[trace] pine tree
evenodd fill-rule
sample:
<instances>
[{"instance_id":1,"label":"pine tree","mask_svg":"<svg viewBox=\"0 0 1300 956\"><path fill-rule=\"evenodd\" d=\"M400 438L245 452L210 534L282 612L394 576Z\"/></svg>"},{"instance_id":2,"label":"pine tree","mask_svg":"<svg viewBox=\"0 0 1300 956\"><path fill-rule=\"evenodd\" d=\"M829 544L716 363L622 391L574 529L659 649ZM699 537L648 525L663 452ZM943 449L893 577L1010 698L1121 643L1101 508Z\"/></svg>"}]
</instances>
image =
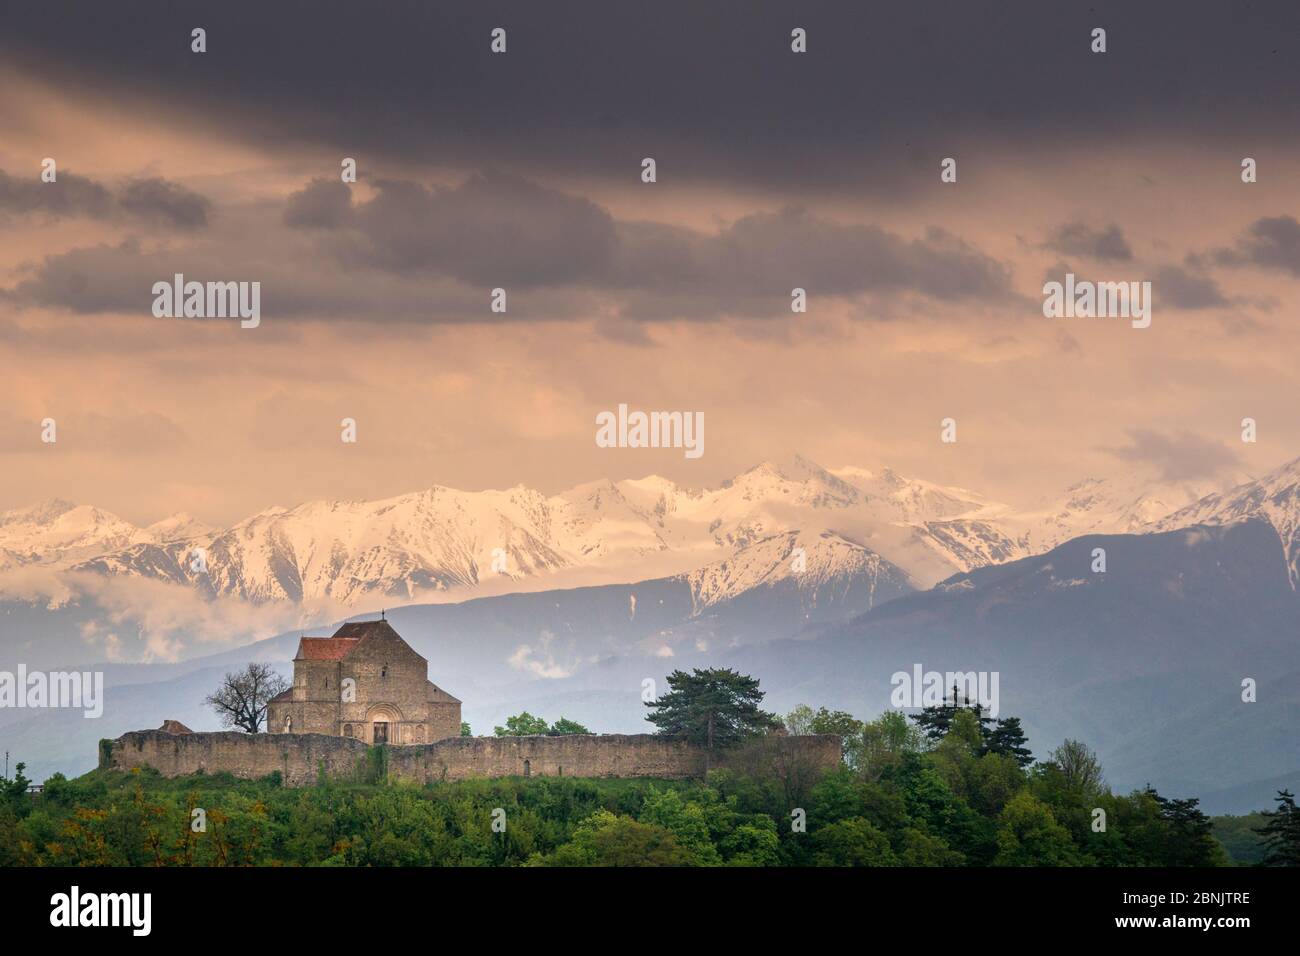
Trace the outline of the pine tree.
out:
<instances>
[{"instance_id":1,"label":"pine tree","mask_svg":"<svg viewBox=\"0 0 1300 956\"><path fill-rule=\"evenodd\" d=\"M759 705L765 695L759 688L759 680L728 669L694 669L690 674L677 670L666 678L672 691L645 705L653 710L646 719L656 725L660 734L678 736L711 748L729 746L778 726L780 720L774 715L760 710Z\"/></svg>"},{"instance_id":2,"label":"pine tree","mask_svg":"<svg viewBox=\"0 0 1300 956\"><path fill-rule=\"evenodd\" d=\"M1225 853L1212 834L1212 823L1209 817L1199 809L1199 798L1169 799L1158 794L1155 789L1148 786L1145 790L1159 805L1162 820L1169 826L1171 833L1165 844L1163 866L1211 866L1220 864Z\"/></svg>"},{"instance_id":3,"label":"pine tree","mask_svg":"<svg viewBox=\"0 0 1300 956\"><path fill-rule=\"evenodd\" d=\"M957 703L959 687L954 684L951 704L946 697L940 706L924 708L921 713L910 715L931 742L937 742L943 739L947 734L954 716L961 710L970 710L978 720L982 736L987 740L990 734L988 727L994 720L985 714L983 706L977 702L972 703L968 696L962 695L962 705Z\"/></svg>"},{"instance_id":4,"label":"pine tree","mask_svg":"<svg viewBox=\"0 0 1300 956\"><path fill-rule=\"evenodd\" d=\"M1027 737L1023 732L1019 718L1012 717L998 720L993 730L987 734L985 752L1013 757L1020 767L1027 767L1035 761L1032 752L1026 747Z\"/></svg>"},{"instance_id":5,"label":"pine tree","mask_svg":"<svg viewBox=\"0 0 1300 956\"><path fill-rule=\"evenodd\" d=\"M1275 799L1278 805L1277 810L1265 811L1262 815L1267 818L1266 825L1253 831L1263 837L1266 855L1259 865L1264 866L1300 866L1300 808L1296 804L1294 796L1289 790L1280 790Z\"/></svg>"}]
</instances>

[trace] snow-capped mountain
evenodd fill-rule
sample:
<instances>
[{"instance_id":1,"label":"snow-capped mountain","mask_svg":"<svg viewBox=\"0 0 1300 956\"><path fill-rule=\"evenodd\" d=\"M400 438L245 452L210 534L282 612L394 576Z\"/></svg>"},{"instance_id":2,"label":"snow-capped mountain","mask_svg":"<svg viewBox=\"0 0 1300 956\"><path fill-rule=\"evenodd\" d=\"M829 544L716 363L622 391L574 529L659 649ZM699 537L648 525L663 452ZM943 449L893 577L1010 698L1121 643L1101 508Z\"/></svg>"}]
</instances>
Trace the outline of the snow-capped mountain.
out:
<instances>
[{"instance_id":1,"label":"snow-capped mountain","mask_svg":"<svg viewBox=\"0 0 1300 956\"><path fill-rule=\"evenodd\" d=\"M1174 512L1212 494L1224 491L1250 479L1246 474L1233 474L1217 479L1204 479L1193 481L1172 481L1156 479L1138 470L1103 479L1091 478L1073 484L1057 499L1038 510L1024 515L1019 519L1027 524L1034 552L1042 552L1083 534L1100 533L1139 533L1151 531L1155 524Z\"/></svg>"},{"instance_id":2,"label":"snow-capped mountain","mask_svg":"<svg viewBox=\"0 0 1300 956\"><path fill-rule=\"evenodd\" d=\"M471 492L439 487L376 501L313 501L290 508L273 507L225 529L210 528L182 513L141 529L102 509L56 501L0 515L0 569L27 566L184 585L207 597L232 596L257 604L289 601L313 607L355 608L559 587L623 583L698 570L702 601L716 588L727 594L763 581L752 574L768 551L821 541L824 532L843 543L845 560L866 561L853 547L886 564L912 587L927 587L950 575L1043 552L1079 534L1146 531L1215 487L1150 481L1137 474L1081 482L1039 508L1021 512L972 491L905 477L889 469L827 468L799 457L762 463L713 488L688 488L661 477L590 482L551 496L525 487ZM732 561L723 573L706 569L759 542L768 542L742 566ZM1278 517L1278 526L1295 533L1295 522ZM1249 500L1224 511L1250 510Z\"/></svg>"},{"instance_id":3,"label":"snow-capped mountain","mask_svg":"<svg viewBox=\"0 0 1300 956\"><path fill-rule=\"evenodd\" d=\"M1160 530L1172 530L1198 524L1220 525L1233 523L1246 518L1258 517L1268 521L1277 532L1285 555L1292 587L1300 587L1300 457L1255 480L1243 483L1223 493L1211 494L1162 518L1155 526Z\"/></svg>"},{"instance_id":4,"label":"snow-capped mountain","mask_svg":"<svg viewBox=\"0 0 1300 956\"><path fill-rule=\"evenodd\" d=\"M877 477L857 469L849 482L802 458L763 463L714 488L690 489L660 477L587 483L550 497L526 487L470 492L441 487L378 501L321 501L268 509L225 530L205 528L183 514L140 530L110 515L112 533L76 549L36 546L41 534L25 529L22 538L0 534L0 548L24 547L45 564L73 571L184 584L210 596L230 595L254 602L286 601L356 607L379 601L409 602L443 592L526 590L572 583L597 584L625 582L700 568L772 536L801 530L811 535L832 528L854 541L877 536L907 557L909 517L947 514L980 501L968 493L904 479L888 471ZM939 577L955 569L943 563Z\"/></svg>"},{"instance_id":5,"label":"snow-capped mountain","mask_svg":"<svg viewBox=\"0 0 1300 956\"><path fill-rule=\"evenodd\" d=\"M830 531L814 533L790 531L762 539L738 550L734 555L682 575L691 590L693 605L697 613L708 607L738 599L743 595L760 590L790 589L810 612L822 605L845 602L851 592L858 592L860 609L865 610L914 590L906 573L870 550Z\"/></svg>"},{"instance_id":6,"label":"snow-capped mountain","mask_svg":"<svg viewBox=\"0 0 1300 956\"><path fill-rule=\"evenodd\" d=\"M72 561L84 556L104 553L127 546L141 539L142 531L114 514L91 506L74 504L60 499L52 499L29 508L12 510L0 514L0 567Z\"/></svg>"}]
</instances>

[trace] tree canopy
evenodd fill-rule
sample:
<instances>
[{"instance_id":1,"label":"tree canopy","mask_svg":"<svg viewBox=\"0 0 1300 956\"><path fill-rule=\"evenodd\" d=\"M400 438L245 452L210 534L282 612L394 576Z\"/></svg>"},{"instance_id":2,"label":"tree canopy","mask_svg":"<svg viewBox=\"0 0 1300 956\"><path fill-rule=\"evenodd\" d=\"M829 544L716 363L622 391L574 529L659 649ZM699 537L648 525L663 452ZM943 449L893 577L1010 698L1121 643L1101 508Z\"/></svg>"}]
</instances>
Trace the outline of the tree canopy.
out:
<instances>
[{"instance_id":1,"label":"tree canopy","mask_svg":"<svg viewBox=\"0 0 1300 956\"><path fill-rule=\"evenodd\" d=\"M671 691L645 705L651 710L646 719L657 727L660 734L679 736L712 749L729 747L778 727L781 723L774 715L761 710L759 706L765 695L759 688L759 680L729 668L694 669L690 674L677 669L666 678Z\"/></svg>"}]
</instances>

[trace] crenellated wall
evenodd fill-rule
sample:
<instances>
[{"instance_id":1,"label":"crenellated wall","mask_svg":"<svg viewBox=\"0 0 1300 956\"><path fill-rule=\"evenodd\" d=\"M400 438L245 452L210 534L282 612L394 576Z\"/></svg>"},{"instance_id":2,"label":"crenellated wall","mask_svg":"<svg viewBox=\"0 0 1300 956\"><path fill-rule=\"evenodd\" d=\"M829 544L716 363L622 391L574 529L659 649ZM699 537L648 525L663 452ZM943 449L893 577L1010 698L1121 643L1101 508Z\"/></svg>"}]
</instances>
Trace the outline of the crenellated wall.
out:
<instances>
[{"instance_id":1,"label":"crenellated wall","mask_svg":"<svg viewBox=\"0 0 1300 956\"><path fill-rule=\"evenodd\" d=\"M515 737L457 737L422 745L384 747L388 779L420 782L513 776L634 777L685 778L704 775L708 756L704 749L681 740L653 735L570 735ZM101 766L122 771L149 765L168 777L228 771L238 777L257 778L279 771L288 787L314 784L322 767L329 776L350 777L364 774L371 748L358 740L318 734L249 734L236 732L173 734L152 730L127 733L105 748ZM833 768L840 763L841 741L836 735L771 738L786 757L796 758L815 768Z\"/></svg>"}]
</instances>

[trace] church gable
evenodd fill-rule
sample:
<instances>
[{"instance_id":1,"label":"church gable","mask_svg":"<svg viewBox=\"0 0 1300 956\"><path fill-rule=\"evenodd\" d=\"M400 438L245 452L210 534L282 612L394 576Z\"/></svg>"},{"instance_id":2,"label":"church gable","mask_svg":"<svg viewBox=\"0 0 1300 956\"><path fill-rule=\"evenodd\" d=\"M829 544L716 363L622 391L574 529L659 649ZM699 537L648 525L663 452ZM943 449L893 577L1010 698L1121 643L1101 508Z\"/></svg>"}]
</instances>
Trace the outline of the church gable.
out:
<instances>
[{"instance_id":1,"label":"church gable","mask_svg":"<svg viewBox=\"0 0 1300 956\"><path fill-rule=\"evenodd\" d=\"M344 642L348 645L341 658L346 661L373 660L383 659L410 667L417 664L427 671L427 661L412 648L392 627L386 620L349 623L342 625L330 640Z\"/></svg>"}]
</instances>

